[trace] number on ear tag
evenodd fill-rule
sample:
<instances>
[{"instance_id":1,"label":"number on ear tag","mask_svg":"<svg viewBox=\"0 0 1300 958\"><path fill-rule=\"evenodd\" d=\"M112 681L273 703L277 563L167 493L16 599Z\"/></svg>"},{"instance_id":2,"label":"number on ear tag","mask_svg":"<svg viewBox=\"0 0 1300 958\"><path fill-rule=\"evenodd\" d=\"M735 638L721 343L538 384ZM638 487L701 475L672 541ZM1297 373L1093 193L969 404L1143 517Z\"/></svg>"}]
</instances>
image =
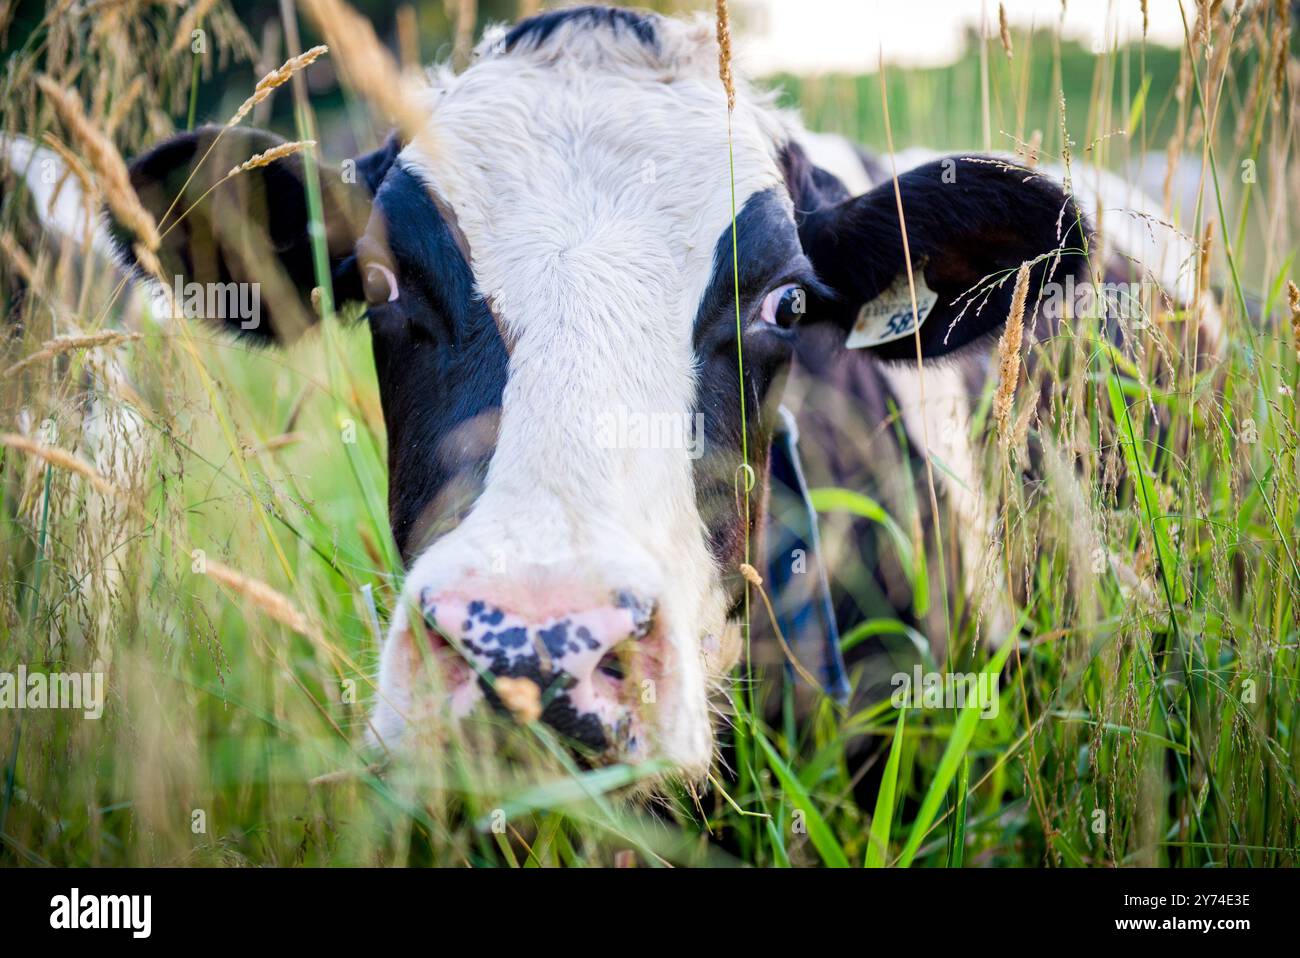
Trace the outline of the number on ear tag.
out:
<instances>
[{"instance_id":1,"label":"number on ear tag","mask_svg":"<svg viewBox=\"0 0 1300 958\"><path fill-rule=\"evenodd\" d=\"M913 335L915 327L924 322L939 297L926 286L919 263L913 273L916 296L916 310L914 314L906 272L901 272L889 287L861 307L856 321L845 342L846 348L854 349L872 347Z\"/></svg>"}]
</instances>

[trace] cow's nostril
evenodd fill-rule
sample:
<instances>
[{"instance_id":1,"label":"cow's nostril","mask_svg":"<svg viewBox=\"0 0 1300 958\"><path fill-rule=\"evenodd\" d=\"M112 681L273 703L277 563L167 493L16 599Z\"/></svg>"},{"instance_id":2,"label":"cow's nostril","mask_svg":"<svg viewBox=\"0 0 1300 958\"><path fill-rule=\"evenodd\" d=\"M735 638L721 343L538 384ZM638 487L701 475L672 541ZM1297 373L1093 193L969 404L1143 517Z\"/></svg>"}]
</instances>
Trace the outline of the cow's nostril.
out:
<instances>
[{"instance_id":1,"label":"cow's nostril","mask_svg":"<svg viewBox=\"0 0 1300 958\"><path fill-rule=\"evenodd\" d=\"M619 642L602 656L596 664L596 672L620 683L629 679L629 673L636 673L644 667L644 659L645 649L638 635Z\"/></svg>"},{"instance_id":2,"label":"cow's nostril","mask_svg":"<svg viewBox=\"0 0 1300 958\"><path fill-rule=\"evenodd\" d=\"M621 657L616 649L605 654L598 663L597 670L608 677L621 681L625 678L625 669Z\"/></svg>"}]
</instances>

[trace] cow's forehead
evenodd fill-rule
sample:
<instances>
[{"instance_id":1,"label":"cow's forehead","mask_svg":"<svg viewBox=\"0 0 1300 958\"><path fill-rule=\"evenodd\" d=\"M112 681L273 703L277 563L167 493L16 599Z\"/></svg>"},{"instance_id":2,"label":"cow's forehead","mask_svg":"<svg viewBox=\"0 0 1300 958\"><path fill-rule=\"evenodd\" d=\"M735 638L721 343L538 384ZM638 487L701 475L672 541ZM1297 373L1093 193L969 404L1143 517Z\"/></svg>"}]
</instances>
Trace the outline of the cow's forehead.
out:
<instances>
[{"instance_id":1,"label":"cow's forehead","mask_svg":"<svg viewBox=\"0 0 1300 958\"><path fill-rule=\"evenodd\" d=\"M546 301L565 296L617 296L629 273L637 274L643 294L656 300L622 304L689 322L710 274L716 243L732 218L731 174L734 168L736 209L751 195L782 183L776 155L785 133L782 116L744 90L732 118L729 143L725 94L717 73L716 44L707 24L655 20L652 34L576 20L547 33L542 43L487 38L473 67L458 77L445 76L432 98L428 129L405 149L400 162L423 178L451 211L468 247L476 283L512 334Z\"/></svg>"}]
</instances>

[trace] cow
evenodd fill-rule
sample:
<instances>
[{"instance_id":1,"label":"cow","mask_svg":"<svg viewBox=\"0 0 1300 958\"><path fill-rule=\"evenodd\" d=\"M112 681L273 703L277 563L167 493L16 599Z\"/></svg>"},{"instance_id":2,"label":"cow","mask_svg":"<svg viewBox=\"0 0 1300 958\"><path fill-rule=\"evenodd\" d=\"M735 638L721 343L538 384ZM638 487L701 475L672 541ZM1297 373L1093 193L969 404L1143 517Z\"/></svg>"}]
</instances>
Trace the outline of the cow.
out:
<instances>
[{"instance_id":1,"label":"cow","mask_svg":"<svg viewBox=\"0 0 1300 958\"><path fill-rule=\"evenodd\" d=\"M925 388L955 416L987 375L987 357L1010 312L1016 270L1030 263L1031 311L1046 284L1088 276L1089 219L1058 177L1002 157L951 155L892 167L839 140L813 134L773 96L738 78L730 116L712 22L592 6L553 11L486 33L466 71L435 70L418 105L424 127L340 166L309 170L297 153L223 180L224 170L285 141L265 130L201 128L161 142L130 164L131 185L158 220L172 207L189 211L166 233L158 256L166 275L202 284L263 283L260 322L230 322L236 335L269 345L290 340L316 320L320 273L313 257L309 186L319 183L331 300L360 304L369 330L387 434L390 523L406 577L381 650L371 738L394 750L410 743L414 725L434 717L459 718L484 705L541 719L591 763L658 761L689 781L705 778L716 756L716 700L741 656L747 590L759 581L771 497L807 505L798 447L815 462L889 469L837 444L836 421L882 425L899 408L913 452L926 453ZM832 596L814 521L794 538L814 551L814 628L832 635L863 610ZM819 676L830 694L847 691L833 642ZM979 526L986 508L953 494L966 525ZM948 457L974 470L974 457L957 449ZM130 241L117 225L113 234L129 260Z\"/></svg>"}]
</instances>

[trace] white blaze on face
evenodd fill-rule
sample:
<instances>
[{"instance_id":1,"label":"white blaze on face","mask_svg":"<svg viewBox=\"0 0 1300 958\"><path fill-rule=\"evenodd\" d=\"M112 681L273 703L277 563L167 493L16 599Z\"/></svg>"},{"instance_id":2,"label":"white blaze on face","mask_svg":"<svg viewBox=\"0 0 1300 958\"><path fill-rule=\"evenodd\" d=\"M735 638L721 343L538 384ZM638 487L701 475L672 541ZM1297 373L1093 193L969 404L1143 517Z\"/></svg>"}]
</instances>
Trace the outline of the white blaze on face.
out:
<instances>
[{"instance_id":1,"label":"white blaze on face","mask_svg":"<svg viewBox=\"0 0 1300 958\"><path fill-rule=\"evenodd\" d=\"M732 220L726 103L717 75L716 47L710 24L662 21L657 52L626 31L562 26L541 49L485 54L431 98L429 131L406 148L399 161L436 191L464 237L477 288L490 304L511 352L498 437L483 493L463 523L416 559L405 587L409 600L487 573L546 590L559 580L579 595L629 590L656 601L658 624L667 646L652 713L651 754L671 759L690 774L703 775L713 752L701 639L724 630L726 602L697 507L690 450L681 443L654 442L651 428L644 443L608 441L610 415L692 421L697 385L691 335L700 299L712 272L715 247ZM781 128L776 114L740 99L732 122L737 208L752 194L782 182L774 155ZM400 642L407 613L400 611L385 649L377 723L382 737L397 731L409 694Z\"/></svg>"}]
</instances>

